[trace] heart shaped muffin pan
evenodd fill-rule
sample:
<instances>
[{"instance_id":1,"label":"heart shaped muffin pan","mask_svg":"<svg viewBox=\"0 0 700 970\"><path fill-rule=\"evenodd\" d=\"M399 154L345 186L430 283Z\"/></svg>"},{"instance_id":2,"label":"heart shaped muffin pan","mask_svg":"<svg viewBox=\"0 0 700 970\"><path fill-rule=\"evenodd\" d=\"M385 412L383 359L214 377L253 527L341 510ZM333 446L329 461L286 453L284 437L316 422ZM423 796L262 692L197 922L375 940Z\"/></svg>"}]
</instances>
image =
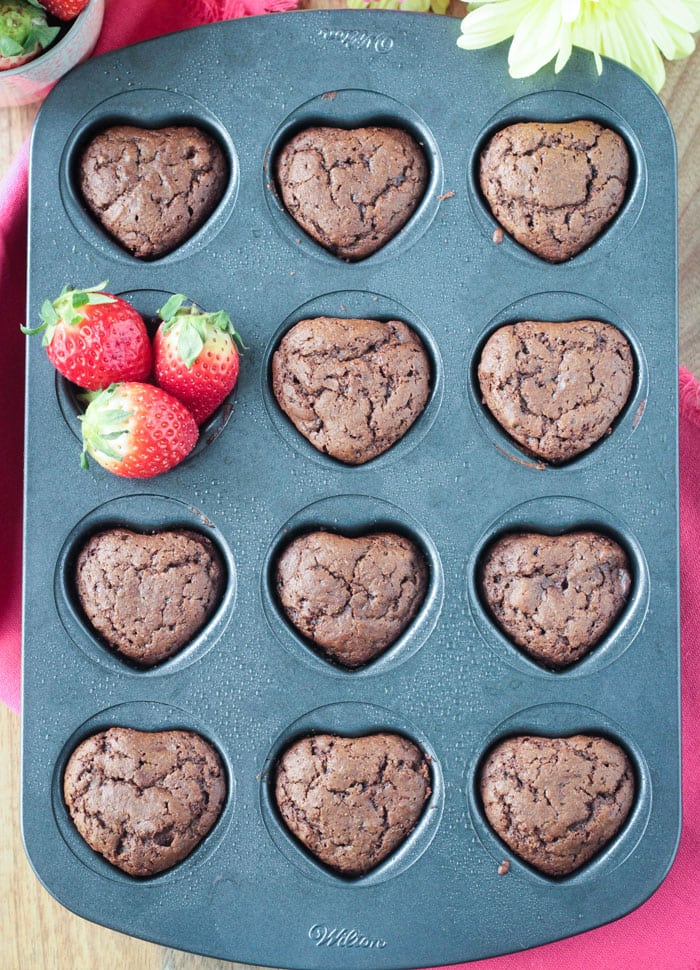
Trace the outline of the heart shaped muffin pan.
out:
<instances>
[{"instance_id":1,"label":"heart shaped muffin pan","mask_svg":"<svg viewBox=\"0 0 700 970\"><path fill-rule=\"evenodd\" d=\"M626 404L633 384L634 360L628 341L614 326L598 321L555 322L524 321L501 327L490 336L482 351L478 367L478 381L485 405L508 434L535 456L554 463L565 461L589 449L605 435Z\"/></svg>"},{"instance_id":2,"label":"heart shaped muffin pan","mask_svg":"<svg viewBox=\"0 0 700 970\"><path fill-rule=\"evenodd\" d=\"M357 667L374 659L396 641L413 619L423 602L428 586L427 564L417 546L404 536L388 533L374 533L354 538L319 531L298 537L282 551L276 567L275 584L282 607L290 622L316 646L337 662L349 667Z\"/></svg>"},{"instance_id":3,"label":"heart shaped muffin pan","mask_svg":"<svg viewBox=\"0 0 700 970\"><path fill-rule=\"evenodd\" d=\"M80 67L57 86L40 114L32 146L29 315L68 282L91 285L101 278L148 316L179 292L203 307L227 310L244 342L236 391L206 425L190 458L162 476L137 482L79 466L79 401L33 341L27 348L23 826L31 862L54 896L86 918L174 947L244 963L311 970L398 970L466 961L533 946L611 921L638 905L658 886L674 856L679 826L678 668L674 153L663 110L644 84L613 63L598 77L581 51L562 72L513 81L498 49L468 54L457 48L458 21L409 14L341 10L233 20L107 54Z\"/></svg>"},{"instance_id":4,"label":"heart shaped muffin pan","mask_svg":"<svg viewBox=\"0 0 700 970\"><path fill-rule=\"evenodd\" d=\"M162 531L147 535L124 529L112 529L91 536L79 552L74 580L78 598L90 624L117 653L142 666L152 666L177 653L194 638L218 606L225 578L223 565L213 544L206 536L188 530Z\"/></svg>"}]
</instances>

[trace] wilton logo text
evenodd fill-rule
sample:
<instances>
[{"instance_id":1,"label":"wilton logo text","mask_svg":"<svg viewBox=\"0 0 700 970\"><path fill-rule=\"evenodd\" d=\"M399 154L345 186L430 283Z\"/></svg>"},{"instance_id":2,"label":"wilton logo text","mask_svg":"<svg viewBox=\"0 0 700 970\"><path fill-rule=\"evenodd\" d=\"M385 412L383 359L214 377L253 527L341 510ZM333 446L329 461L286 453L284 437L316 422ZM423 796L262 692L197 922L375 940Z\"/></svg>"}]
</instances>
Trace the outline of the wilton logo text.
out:
<instances>
[{"instance_id":1,"label":"wilton logo text","mask_svg":"<svg viewBox=\"0 0 700 970\"><path fill-rule=\"evenodd\" d=\"M323 40L336 41L342 46L348 49L352 48L356 49L371 50L380 53L389 52L394 47L394 39L384 33L372 33L360 30L348 30L320 28L317 36Z\"/></svg>"},{"instance_id":2,"label":"wilton logo text","mask_svg":"<svg viewBox=\"0 0 700 970\"><path fill-rule=\"evenodd\" d=\"M308 935L310 940L317 946L349 948L382 949L387 945L385 940L368 938L354 929L340 928L331 928L315 923L309 930Z\"/></svg>"}]
</instances>

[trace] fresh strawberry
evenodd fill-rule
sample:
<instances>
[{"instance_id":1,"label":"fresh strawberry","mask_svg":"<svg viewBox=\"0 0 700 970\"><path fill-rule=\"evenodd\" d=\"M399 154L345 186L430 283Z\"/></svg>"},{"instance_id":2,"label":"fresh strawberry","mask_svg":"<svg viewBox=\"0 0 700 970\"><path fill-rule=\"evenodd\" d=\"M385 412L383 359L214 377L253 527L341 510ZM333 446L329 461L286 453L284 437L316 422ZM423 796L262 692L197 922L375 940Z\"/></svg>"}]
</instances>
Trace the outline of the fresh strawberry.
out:
<instances>
[{"instance_id":1,"label":"fresh strawberry","mask_svg":"<svg viewBox=\"0 0 700 970\"><path fill-rule=\"evenodd\" d=\"M59 32L59 28L48 26L45 12L34 3L23 0L0 0L0 71L16 68L33 59L54 41Z\"/></svg>"},{"instance_id":2,"label":"fresh strawberry","mask_svg":"<svg viewBox=\"0 0 700 970\"><path fill-rule=\"evenodd\" d=\"M51 14L59 20L66 21L74 19L87 5L90 0L40 0L42 6Z\"/></svg>"},{"instance_id":3,"label":"fresh strawberry","mask_svg":"<svg viewBox=\"0 0 700 970\"><path fill-rule=\"evenodd\" d=\"M128 382L113 385L106 389L84 395L89 402L86 412L81 416L83 443L82 465L87 468L87 452L106 469L121 477L136 478L148 478L169 470L185 458L195 446L198 438L198 430L195 420L185 406L161 389L152 385L136 382Z\"/></svg>"},{"instance_id":4,"label":"fresh strawberry","mask_svg":"<svg viewBox=\"0 0 700 970\"><path fill-rule=\"evenodd\" d=\"M186 297L178 294L171 297L159 312L162 322L157 331L153 342L154 372L157 384L187 406L199 424L206 420L223 401L236 384L239 371L239 355L235 340L244 346L227 312L206 313L193 304L185 306Z\"/></svg>"},{"instance_id":5,"label":"fresh strawberry","mask_svg":"<svg viewBox=\"0 0 700 970\"><path fill-rule=\"evenodd\" d=\"M52 363L61 374L80 387L89 390L104 388L115 382L145 380L151 373L152 353L148 334L143 319L131 305L120 298L102 291L106 282L94 287L78 290L66 288L56 300L44 302L41 310L42 324L34 329L22 327L24 334L44 333L43 344Z\"/></svg>"}]
</instances>

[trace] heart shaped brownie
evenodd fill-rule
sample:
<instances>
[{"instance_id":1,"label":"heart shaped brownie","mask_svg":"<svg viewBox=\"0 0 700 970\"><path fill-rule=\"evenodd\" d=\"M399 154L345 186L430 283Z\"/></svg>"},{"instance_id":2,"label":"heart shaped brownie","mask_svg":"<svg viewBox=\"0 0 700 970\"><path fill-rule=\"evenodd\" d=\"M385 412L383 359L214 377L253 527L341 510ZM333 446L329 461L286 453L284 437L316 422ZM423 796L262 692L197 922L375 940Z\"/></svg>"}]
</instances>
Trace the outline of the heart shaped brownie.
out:
<instances>
[{"instance_id":1,"label":"heart shaped brownie","mask_svg":"<svg viewBox=\"0 0 700 970\"><path fill-rule=\"evenodd\" d=\"M214 612L220 600L225 580L225 571L219 554L211 540L202 534L188 530L163 531L148 535L121 528L113 528L91 536L78 554L75 570L76 591L85 614L92 626L117 653L141 666L150 667L175 654L192 640Z\"/></svg>"},{"instance_id":2,"label":"heart shaped brownie","mask_svg":"<svg viewBox=\"0 0 700 970\"><path fill-rule=\"evenodd\" d=\"M77 830L89 846L115 866L132 876L151 876L171 867L189 855L213 827L222 810L226 795L225 771L218 753L197 733L185 731L144 732L123 727L114 727L87 738L71 754L64 773L64 799Z\"/></svg>"},{"instance_id":3,"label":"heart shaped brownie","mask_svg":"<svg viewBox=\"0 0 700 970\"><path fill-rule=\"evenodd\" d=\"M585 451L603 437L626 404L631 390L634 372L633 356L627 340L615 327L599 321L576 320L569 322L542 322L524 321L501 327L492 334L483 348L478 369L478 378L484 402L494 417L511 437L533 454L553 463L563 462Z\"/></svg>"},{"instance_id":4,"label":"heart shaped brownie","mask_svg":"<svg viewBox=\"0 0 700 970\"><path fill-rule=\"evenodd\" d=\"M631 574L626 552L609 537L592 532L576 532L556 536L528 533L505 535L487 550L482 565L482 590L488 608L501 629L532 658L548 667L561 668L580 660L606 635L624 608L631 588Z\"/></svg>"},{"instance_id":5,"label":"heart shaped brownie","mask_svg":"<svg viewBox=\"0 0 700 970\"><path fill-rule=\"evenodd\" d=\"M300 321L285 334L272 359L272 388L278 403L300 433L320 451L349 464L362 464L384 452L404 435L424 409L430 395L431 371L429 359L419 336L403 322L366 319L320 317Z\"/></svg>"},{"instance_id":6,"label":"heart shaped brownie","mask_svg":"<svg viewBox=\"0 0 700 970\"><path fill-rule=\"evenodd\" d=\"M428 167L424 153L413 137L403 130L383 127L370 127L347 130L329 127L315 127L301 131L285 144L277 157L276 176L278 189L287 211L306 233L330 252L348 261L362 260L384 246L408 221L424 194L428 176Z\"/></svg>"},{"instance_id":7,"label":"heart shaped brownie","mask_svg":"<svg viewBox=\"0 0 700 970\"><path fill-rule=\"evenodd\" d=\"M511 125L499 131L491 138L481 156L480 169L481 188L496 219L518 242L543 259L555 263L567 260L589 245L614 218L624 201L629 171L629 152L623 139L615 132L589 120L576 120L565 123L526 122Z\"/></svg>"},{"instance_id":8,"label":"heart shaped brownie","mask_svg":"<svg viewBox=\"0 0 700 970\"><path fill-rule=\"evenodd\" d=\"M179 246L203 224L222 199L228 179L228 165L221 147L210 135L193 126L173 126L153 130L125 125L117 125L99 132L83 149L80 164L80 190L88 209L105 230L133 255L142 259L158 258Z\"/></svg>"},{"instance_id":9,"label":"heart shaped brownie","mask_svg":"<svg viewBox=\"0 0 700 970\"><path fill-rule=\"evenodd\" d=\"M373 660L393 643L413 620L425 596L429 576L425 559L414 543L402 536L389 533L379 533L352 538L321 531L300 536L284 549L277 563L275 586L283 609L291 623L331 659L351 669Z\"/></svg>"},{"instance_id":10,"label":"heart shaped brownie","mask_svg":"<svg viewBox=\"0 0 700 970\"><path fill-rule=\"evenodd\" d=\"M480 790L485 814L491 827L516 855L546 874L557 877L566 876L581 867L609 843L627 819L635 797L634 772L628 756L620 746L602 737L577 735L564 738L528 736L513 737L498 744L487 756L480 773Z\"/></svg>"},{"instance_id":11,"label":"heart shaped brownie","mask_svg":"<svg viewBox=\"0 0 700 970\"><path fill-rule=\"evenodd\" d=\"M413 830L431 793L429 765L423 752L406 738L389 732L359 737L320 735L295 741L281 756L276 766L275 799L283 820L295 837L315 856L327 865L346 876L358 876L374 868L400 845Z\"/></svg>"}]
</instances>

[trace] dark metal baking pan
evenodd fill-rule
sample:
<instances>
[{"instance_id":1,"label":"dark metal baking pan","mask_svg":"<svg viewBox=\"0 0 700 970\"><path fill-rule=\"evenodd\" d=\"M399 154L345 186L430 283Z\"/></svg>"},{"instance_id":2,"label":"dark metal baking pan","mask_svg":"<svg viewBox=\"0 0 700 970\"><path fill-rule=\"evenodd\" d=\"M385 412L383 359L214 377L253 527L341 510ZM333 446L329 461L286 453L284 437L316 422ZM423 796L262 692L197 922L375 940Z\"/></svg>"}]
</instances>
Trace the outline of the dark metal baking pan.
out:
<instances>
[{"instance_id":1,"label":"dark metal baking pan","mask_svg":"<svg viewBox=\"0 0 700 970\"><path fill-rule=\"evenodd\" d=\"M24 658L23 824L26 849L40 879L63 904L89 919L162 944L239 961L312 970L415 967L468 960L533 946L611 921L641 904L659 885L674 858L680 828L675 157L673 134L659 101L637 76L610 62L598 78L591 57L576 53L562 74L510 80L502 49L469 54L456 49L457 22L408 14L336 11L234 20L159 39L95 59L70 74L49 97L37 121L32 150L28 317L68 281L89 285L103 279L150 314L164 293L183 292L204 307L228 309L247 345L230 421L188 461L162 477L138 483L79 468L76 417L38 341L29 341L27 379ZM224 813L209 837L183 863L153 879L133 880L94 854L77 835L61 798L60 779L67 755L82 737L111 724L197 729L221 751L230 784ZM279 412L269 390L269 357L286 328L305 315L369 313L404 316L428 345L435 378L427 411L397 446L363 467L351 468L312 450ZM474 359L492 329L524 314L550 320L592 314L616 324L629 338L637 366L632 400L605 440L587 454L557 469L527 460L484 412L474 381ZM312 730L363 734L380 727L415 739L431 757L433 800L410 839L377 869L355 880L340 879L312 859L284 830L271 799L268 771L286 740ZM570 878L549 880L519 861L486 826L474 779L483 754L496 739L523 731L557 735L589 730L617 740L630 753L637 780L636 804L626 825L604 852ZM616 220L589 249L562 265L547 265L508 239L493 245L494 223L479 194L474 172L479 148L488 133L512 120L593 117L623 134L634 160L627 199ZM104 523L151 529L179 523L206 531L225 555L229 577L224 608L185 653L144 674L120 661L93 638L75 604L70 569L76 541ZM351 534L387 524L418 541L432 573L428 598L412 629L378 663L353 672L327 664L281 617L270 581L270 563L285 536L320 526ZM484 610L475 579L480 555L492 537L509 529L536 528L554 533L592 524L619 540L630 554L635 588L623 616L601 645L579 666L555 673L532 663L503 638ZM430 165L429 191L415 217L382 251L356 264L340 262L302 235L279 205L270 174L275 147L286 132L321 121L345 127L379 120L410 129L422 142ZM117 119L151 127L187 119L205 127L223 144L231 174L228 191L206 225L175 252L147 264L130 257L100 230L82 207L75 183L76 154L89 133Z\"/></svg>"}]
</instances>

